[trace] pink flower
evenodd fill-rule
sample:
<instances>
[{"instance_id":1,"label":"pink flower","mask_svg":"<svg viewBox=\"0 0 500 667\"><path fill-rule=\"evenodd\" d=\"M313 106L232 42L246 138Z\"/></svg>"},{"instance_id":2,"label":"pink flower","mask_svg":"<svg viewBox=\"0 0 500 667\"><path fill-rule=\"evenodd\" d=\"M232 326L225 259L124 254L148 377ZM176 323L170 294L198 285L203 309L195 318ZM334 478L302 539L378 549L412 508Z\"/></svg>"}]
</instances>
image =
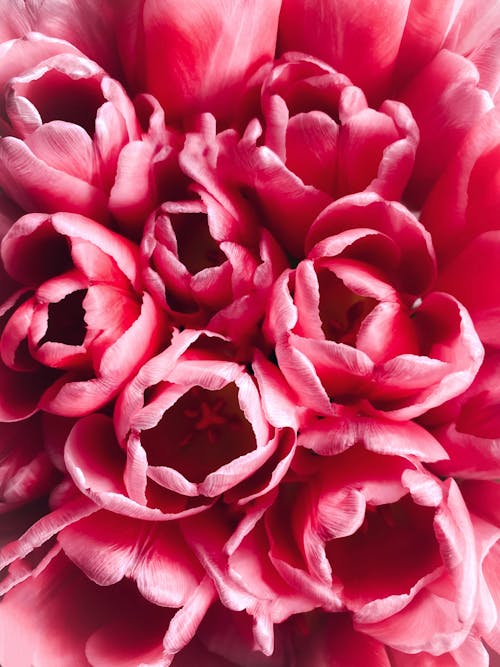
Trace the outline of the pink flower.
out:
<instances>
[{"instance_id":1,"label":"pink flower","mask_svg":"<svg viewBox=\"0 0 500 667\"><path fill-rule=\"evenodd\" d=\"M109 216L107 209L107 194L113 184L119 152L129 141L139 137L140 130L133 106L120 84L107 76L100 66L87 58L71 45L33 32L25 38L2 44L2 65L0 69L0 80L5 88L0 105L9 121L3 123L0 145L0 186L26 211L68 211L83 214L105 222ZM73 159L74 150L80 155L78 162ZM62 97L66 100L63 106L59 101Z\"/></svg>"},{"instance_id":2,"label":"pink flower","mask_svg":"<svg viewBox=\"0 0 500 667\"><path fill-rule=\"evenodd\" d=\"M304 252L304 242L308 229L320 211L335 199L349 193L367 190L388 198L399 198L410 175L418 139L418 130L408 108L401 103L388 101L383 103L378 111L369 108L362 90L351 84L349 79L320 61L303 54L291 53L279 60L263 83L260 102L262 121L254 117L241 136L235 130L228 130L217 135L213 168L216 182L227 190L242 192L262 215L262 222L293 257L301 257Z\"/></svg>"},{"instance_id":3,"label":"pink flower","mask_svg":"<svg viewBox=\"0 0 500 667\"><path fill-rule=\"evenodd\" d=\"M308 238L312 247L307 258L292 271L287 271L276 281L266 322L266 329L271 340L275 342L278 365L305 405L324 415L335 413L335 406L330 403L351 404L372 414L374 409L396 419L412 418L464 391L472 381L483 359L483 351L466 310L454 299L443 293L425 293L433 276L433 257L426 233L413 216L399 205L385 202L375 195L357 195L342 199L324 210L311 227Z\"/></svg>"},{"instance_id":4,"label":"pink flower","mask_svg":"<svg viewBox=\"0 0 500 667\"><path fill-rule=\"evenodd\" d=\"M155 350L162 332L162 318L150 296L139 289L137 250L133 244L91 220L75 214L60 213L52 216L34 214L21 217L2 240L2 257L6 271L22 285L1 307L5 322L0 341L1 364L0 381L3 388L1 406L2 419L7 421L25 418L41 407L47 411L66 416L86 414L102 406L116 395L123 384Z\"/></svg>"},{"instance_id":5,"label":"pink flower","mask_svg":"<svg viewBox=\"0 0 500 667\"><path fill-rule=\"evenodd\" d=\"M402 427L399 436L391 425L380 424L379 430L366 437L365 449L358 447L356 434L345 440L343 453L322 451L323 456L298 455L293 466L295 472L281 483L278 498L266 497L249 506L235 531L231 517L211 512L185 521L184 533L211 576L225 605L235 610L244 609L255 617L254 638L263 653L273 654L273 624L320 606L329 613L350 610L356 630L404 653L427 652L435 656L458 648L467 639L478 613L478 577L472 527L466 507L455 482L444 484L416 462L415 455L430 462L445 455L441 447L423 430L412 435ZM309 445L309 434L304 434L301 445ZM330 437L326 430L323 437L326 447ZM423 623L421 618L432 618L432 622ZM290 516L284 526L282 516Z\"/></svg>"},{"instance_id":6,"label":"pink flower","mask_svg":"<svg viewBox=\"0 0 500 667\"><path fill-rule=\"evenodd\" d=\"M114 416L116 437L111 420L103 415L90 416L76 424L67 441L65 452L66 465L77 486L97 504L113 511L147 520L168 520L201 512L222 495L231 503L260 496L278 484L286 471L294 451L295 435L291 428L281 428L281 420L268 409L275 403L273 380L264 361L257 360L253 367L257 380L231 359L231 351L220 337L204 337L203 332L187 330L174 336L171 347L145 364L119 397ZM288 423L293 424L291 413Z\"/></svg>"},{"instance_id":7,"label":"pink flower","mask_svg":"<svg viewBox=\"0 0 500 667\"><path fill-rule=\"evenodd\" d=\"M420 141L409 192L413 200L420 206L425 195L455 152L461 140L480 116L490 110L498 90L498 69L493 63L498 51L498 23L500 19L498 4L492 0L487 0L478 11L476 2L422 2L418 0L382 0L374 17L370 2L362 1L354 11L347 0L321 0L315 3L301 0L284 0L280 20L279 47L281 52L300 50L320 58L347 76L364 90L370 102L377 103L387 98L400 100L408 105L419 127Z\"/></svg>"},{"instance_id":8,"label":"pink flower","mask_svg":"<svg viewBox=\"0 0 500 667\"><path fill-rule=\"evenodd\" d=\"M147 220L141 243L144 283L160 306L168 312L176 326L205 327L228 336L238 343L249 337L256 338L256 329L264 314L271 287L278 276L288 266L284 252L268 231L260 226L258 217L238 191L230 188L221 188L212 164L205 165L199 158L201 151L214 152L213 162L217 160L218 147L213 132L213 117L206 115L201 131L188 134L184 147L179 154L179 169L186 179L186 201L167 201ZM193 235L197 237L196 244L192 243Z\"/></svg>"}]
</instances>

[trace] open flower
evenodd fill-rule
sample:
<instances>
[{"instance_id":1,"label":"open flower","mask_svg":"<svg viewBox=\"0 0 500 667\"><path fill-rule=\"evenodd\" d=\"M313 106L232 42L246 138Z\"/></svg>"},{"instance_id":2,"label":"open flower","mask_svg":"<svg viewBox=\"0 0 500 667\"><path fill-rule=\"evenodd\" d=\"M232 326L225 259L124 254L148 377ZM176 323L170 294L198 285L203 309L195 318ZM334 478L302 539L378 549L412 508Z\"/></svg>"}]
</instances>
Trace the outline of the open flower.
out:
<instances>
[{"instance_id":1,"label":"open flower","mask_svg":"<svg viewBox=\"0 0 500 667\"><path fill-rule=\"evenodd\" d=\"M65 458L67 467L77 486L99 505L120 513L151 520L167 520L200 512L226 493L229 503L259 496L276 486L285 473L294 451L295 435L293 428L283 428L268 409L273 403L275 390L264 362L253 364L259 383L239 364L231 360L224 340L213 335L204 336L203 332L187 330L174 336L171 346L142 366L138 374L126 387L117 401L114 418L116 437L110 419L103 415L90 416L76 424L66 444ZM288 424L293 424L293 412L288 418Z\"/></svg>"},{"instance_id":2,"label":"open flower","mask_svg":"<svg viewBox=\"0 0 500 667\"><path fill-rule=\"evenodd\" d=\"M62 213L51 216L36 214L24 216L9 231L2 242L2 258L7 271L22 287L1 306L5 323L0 340L2 400L2 419L8 421L27 417L39 408L65 416L74 416L88 413L104 405L116 395L123 384L156 349L163 332L162 317L150 296L142 291L139 283L137 250L134 245L93 221L80 215Z\"/></svg>"},{"instance_id":3,"label":"open flower","mask_svg":"<svg viewBox=\"0 0 500 667\"><path fill-rule=\"evenodd\" d=\"M400 197L411 171L418 139L418 129L408 108L399 102L385 101L378 110L369 108L362 90L352 85L349 79L324 63L304 54L290 52L277 62L262 85L259 118L252 119L241 137L234 129L223 132L218 137L217 179L228 187L241 191L257 209L262 217L262 224L268 227L286 250L294 257L303 257L304 241L309 227L320 211L337 198L350 193L368 190L391 199Z\"/></svg>"},{"instance_id":4,"label":"open flower","mask_svg":"<svg viewBox=\"0 0 500 667\"><path fill-rule=\"evenodd\" d=\"M2 66L0 76L4 89L0 106L6 119L2 124L3 137L0 141L0 186L27 212L44 211L48 212L67 211L83 214L102 221L108 220L107 197L114 180L119 151L130 141L140 137L140 129L133 105L121 85L109 77L99 65L87 58L70 44L34 33L23 39L2 44ZM79 159L73 160L74 151L78 151ZM59 103L62 96L65 104Z\"/></svg>"},{"instance_id":5,"label":"open flower","mask_svg":"<svg viewBox=\"0 0 500 667\"><path fill-rule=\"evenodd\" d=\"M375 195L352 196L334 203L320 215L311 228L308 239L312 247L307 258L298 264L297 269L284 272L275 283L266 322L267 333L275 345L279 366L306 406L326 415L336 409L329 403L356 405L361 410L379 410L396 419L412 418L462 392L472 381L483 359L483 350L467 311L451 296L438 292L425 294L433 279L433 257L426 233L409 212L397 204L384 202Z\"/></svg>"},{"instance_id":6,"label":"open flower","mask_svg":"<svg viewBox=\"0 0 500 667\"><path fill-rule=\"evenodd\" d=\"M144 230L142 245L143 272L145 284L160 306L168 312L176 326L206 327L226 335L239 342L248 337L255 338L258 323L262 319L273 282L287 265L283 251L268 231L257 224L255 216L242 202L231 198L230 192L218 199L202 187L191 184L193 200L166 202L149 219Z\"/></svg>"},{"instance_id":7,"label":"open flower","mask_svg":"<svg viewBox=\"0 0 500 667\"><path fill-rule=\"evenodd\" d=\"M286 485L282 485L283 499L268 510L264 525L271 563L289 584L327 610L347 609L351 612L355 629L405 653L427 652L437 656L461 645L470 632L478 612L478 583L472 527L465 504L455 484L444 484L424 470L409 457L371 452L354 446L339 454L319 460L315 457L296 464L310 479L294 492L286 494ZM233 573L243 566L245 545L243 541L231 556ZM279 518L287 505L290 511L292 536L282 527ZM378 443L379 452L384 448L384 443Z\"/></svg>"},{"instance_id":8,"label":"open flower","mask_svg":"<svg viewBox=\"0 0 500 667\"><path fill-rule=\"evenodd\" d=\"M385 99L400 100L408 106L419 128L420 139L408 194L419 207L470 128L485 114L493 108L498 89L498 68L496 64L500 15L498 4L493 0L484 0L479 11L476 2L446 0L442 2L421 2L417 0L384 0L378 4L376 16L369 0L362 0L354 12L350 3L343 0L320 0L314 3L300 0L283 0L278 45L280 54L290 50L299 50L320 58L362 88L371 104L376 104Z\"/></svg>"}]
</instances>

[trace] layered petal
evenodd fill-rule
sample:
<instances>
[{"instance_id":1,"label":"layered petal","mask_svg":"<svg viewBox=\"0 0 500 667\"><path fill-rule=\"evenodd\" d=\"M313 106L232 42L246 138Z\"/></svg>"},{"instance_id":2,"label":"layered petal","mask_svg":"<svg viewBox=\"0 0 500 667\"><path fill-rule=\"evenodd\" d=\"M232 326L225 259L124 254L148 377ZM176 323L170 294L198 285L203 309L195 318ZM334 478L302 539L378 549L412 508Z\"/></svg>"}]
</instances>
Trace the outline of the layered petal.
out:
<instances>
[{"instance_id":1,"label":"layered petal","mask_svg":"<svg viewBox=\"0 0 500 667\"><path fill-rule=\"evenodd\" d=\"M255 2L232 2L213 0L203 5L182 7L170 0L149 0L144 3L130 2L121 20L119 31L120 52L127 78L138 92L150 92L156 96L164 108L169 121L176 121L195 112L210 111L223 121L232 120L234 112L231 101L247 94L251 88L250 80L260 67L273 58L275 46L280 2L274 0L266 5L265 9Z\"/></svg>"}]
</instances>

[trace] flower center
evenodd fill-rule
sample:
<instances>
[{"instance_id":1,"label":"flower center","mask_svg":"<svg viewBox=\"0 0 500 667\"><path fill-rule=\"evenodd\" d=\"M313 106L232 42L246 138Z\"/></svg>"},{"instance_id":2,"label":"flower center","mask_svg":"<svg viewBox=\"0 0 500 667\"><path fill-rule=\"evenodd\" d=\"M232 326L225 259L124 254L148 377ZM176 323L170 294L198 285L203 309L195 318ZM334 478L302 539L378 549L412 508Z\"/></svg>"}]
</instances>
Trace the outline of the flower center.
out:
<instances>
[{"instance_id":1,"label":"flower center","mask_svg":"<svg viewBox=\"0 0 500 667\"><path fill-rule=\"evenodd\" d=\"M38 348L48 341L62 343L73 346L78 346L82 345L86 335L85 314L83 303L86 294L86 290L78 290L69 294L60 301L55 303L50 303L48 307L48 326L45 334L38 344Z\"/></svg>"},{"instance_id":2,"label":"flower center","mask_svg":"<svg viewBox=\"0 0 500 667\"><path fill-rule=\"evenodd\" d=\"M99 83L93 78L81 78L75 79L55 69L48 71L38 78L26 83L16 85L17 93L28 98L37 109L44 123L56 120L60 120L75 124L83 128L92 137L95 131L95 120L98 108L105 102Z\"/></svg>"},{"instance_id":3,"label":"flower center","mask_svg":"<svg viewBox=\"0 0 500 667\"><path fill-rule=\"evenodd\" d=\"M252 428L239 407L237 387L231 384L218 391L211 391L196 387L191 388L166 412L157 426L152 429L144 430L141 437L142 443L147 452L149 465L170 467L176 470L188 479L196 483L203 481L207 475L233 460L255 449L255 439Z\"/></svg>"},{"instance_id":4,"label":"flower center","mask_svg":"<svg viewBox=\"0 0 500 667\"><path fill-rule=\"evenodd\" d=\"M418 580L441 565L439 550L433 528L435 508L419 506L414 503L410 496L407 495L395 503L367 508L364 523L354 535L330 541L327 546L327 554L334 573L343 583L346 596L354 608L374 599L407 593Z\"/></svg>"},{"instance_id":5,"label":"flower center","mask_svg":"<svg viewBox=\"0 0 500 667\"><path fill-rule=\"evenodd\" d=\"M171 223L176 235L179 259L192 275L207 268L218 266L226 261L226 257L210 234L206 213L184 213L170 214Z\"/></svg>"},{"instance_id":6,"label":"flower center","mask_svg":"<svg viewBox=\"0 0 500 667\"><path fill-rule=\"evenodd\" d=\"M328 270L319 270L318 275L320 298L319 311L323 331L328 340L355 346L358 333L364 319L370 313L377 303L375 299L361 296L353 292L334 274Z\"/></svg>"},{"instance_id":7,"label":"flower center","mask_svg":"<svg viewBox=\"0 0 500 667\"><path fill-rule=\"evenodd\" d=\"M220 425L232 424L234 427L235 421L235 416L229 417L224 413L225 403L221 398L210 403L206 400L202 400L198 408L186 408L183 412L184 415L193 421L193 427L195 431L205 431L210 442L215 442ZM192 434L187 436L190 441Z\"/></svg>"}]
</instances>

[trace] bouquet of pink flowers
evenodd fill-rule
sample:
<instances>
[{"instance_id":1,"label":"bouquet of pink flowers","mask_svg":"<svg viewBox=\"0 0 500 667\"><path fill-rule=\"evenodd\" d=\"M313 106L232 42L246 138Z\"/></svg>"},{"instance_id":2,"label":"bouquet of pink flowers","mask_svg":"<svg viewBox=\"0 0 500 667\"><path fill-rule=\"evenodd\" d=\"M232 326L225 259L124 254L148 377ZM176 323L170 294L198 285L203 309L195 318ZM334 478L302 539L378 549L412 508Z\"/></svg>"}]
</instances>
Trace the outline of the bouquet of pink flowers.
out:
<instances>
[{"instance_id":1,"label":"bouquet of pink flowers","mask_svg":"<svg viewBox=\"0 0 500 667\"><path fill-rule=\"evenodd\" d=\"M481 667L500 664L500 11L499 0L124 0L0 0L0 568L0 664L6 667Z\"/></svg>"}]
</instances>

